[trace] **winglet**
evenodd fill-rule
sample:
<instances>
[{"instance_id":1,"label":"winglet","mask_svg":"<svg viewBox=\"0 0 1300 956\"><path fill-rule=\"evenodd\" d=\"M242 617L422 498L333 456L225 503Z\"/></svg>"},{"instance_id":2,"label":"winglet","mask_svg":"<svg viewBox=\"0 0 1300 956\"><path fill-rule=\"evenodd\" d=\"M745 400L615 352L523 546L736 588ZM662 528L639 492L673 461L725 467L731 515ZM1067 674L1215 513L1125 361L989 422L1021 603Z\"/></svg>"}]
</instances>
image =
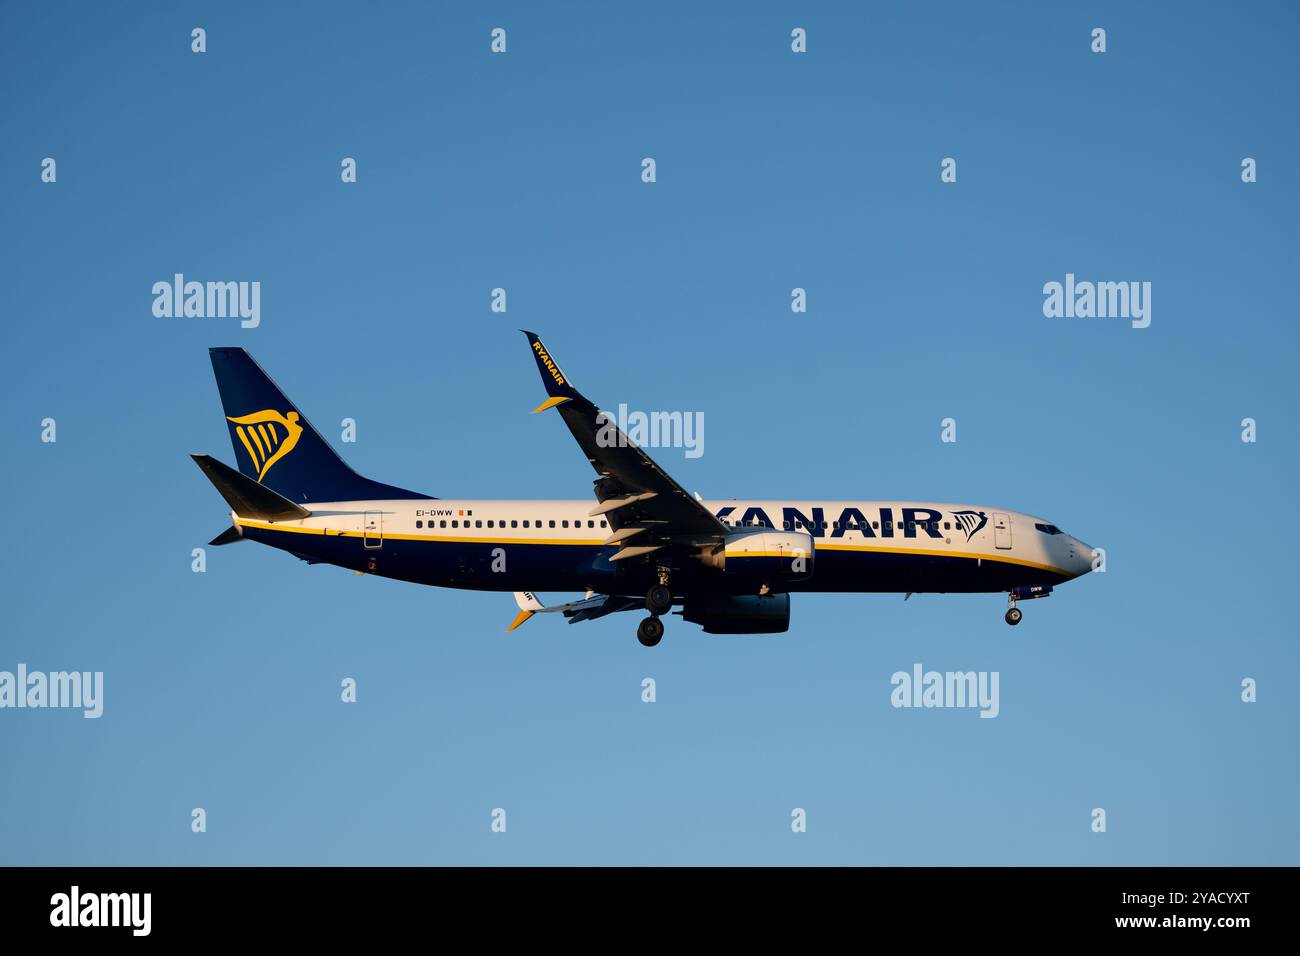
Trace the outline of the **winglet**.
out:
<instances>
[{"instance_id":1,"label":"winglet","mask_svg":"<svg viewBox=\"0 0 1300 956\"><path fill-rule=\"evenodd\" d=\"M570 400L581 398L580 394L572 385L557 363L536 334L526 330L521 330L528 340L549 398L534 411L535 414Z\"/></svg>"},{"instance_id":2,"label":"winglet","mask_svg":"<svg viewBox=\"0 0 1300 956\"><path fill-rule=\"evenodd\" d=\"M514 592L515 599L520 610L511 625L507 628L507 632L513 631L525 622L538 611L543 609L544 605L530 592Z\"/></svg>"},{"instance_id":3,"label":"winglet","mask_svg":"<svg viewBox=\"0 0 1300 956\"><path fill-rule=\"evenodd\" d=\"M549 398L533 411L533 415L570 400L567 396L563 396Z\"/></svg>"}]
</instances>

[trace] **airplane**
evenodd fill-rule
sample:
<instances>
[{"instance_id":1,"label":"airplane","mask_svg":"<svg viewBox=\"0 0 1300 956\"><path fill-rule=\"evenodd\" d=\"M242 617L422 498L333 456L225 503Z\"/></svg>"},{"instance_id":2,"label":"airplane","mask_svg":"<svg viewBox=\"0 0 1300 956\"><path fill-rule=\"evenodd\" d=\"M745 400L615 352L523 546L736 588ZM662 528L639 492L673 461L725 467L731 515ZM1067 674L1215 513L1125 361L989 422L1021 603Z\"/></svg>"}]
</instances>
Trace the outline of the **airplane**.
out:
<instances>
[{"instance_id":1,"label":"airplane","mask_svg":"<svg viewBox=\"0 0 1300 956\"><path fill-rule=\"evenodd\" d=\"M1044 519L1000 507L908 501L736 500L706 501L689 493L579 392L535 332L524 331L548 396L533 413L556 410L596 473L593 500L512 500L442 499L375 481L355 473L243 348L209 349L238 470L204 454L191 456L230 506L231 526L209 543L220 546L248 539L291 553L302 560L425 585L514 593L518 611L508 632L540 613L559 613L572 624L627 610L646 610L636 632L642 646L656 646L664 634L663 616L674 612L712 634L766 634L789 630L791 593L826 592L969 593L1007 593L1006 624L1021 623L1019 602L1050 596L1056 586L1092 571L1096 551ZM545 607L536 592L585 592L579 600Z\"/></svg>"}]
</instances>

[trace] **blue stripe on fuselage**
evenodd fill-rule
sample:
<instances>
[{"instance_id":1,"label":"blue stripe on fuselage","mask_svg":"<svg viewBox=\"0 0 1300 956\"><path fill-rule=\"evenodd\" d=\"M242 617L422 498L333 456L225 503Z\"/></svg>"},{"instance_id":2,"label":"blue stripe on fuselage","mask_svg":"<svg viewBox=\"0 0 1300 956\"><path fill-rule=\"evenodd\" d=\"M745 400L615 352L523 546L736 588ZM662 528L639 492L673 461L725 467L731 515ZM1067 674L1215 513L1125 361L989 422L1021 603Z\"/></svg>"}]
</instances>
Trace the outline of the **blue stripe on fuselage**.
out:
<instances>
[{"instance_id":1,"label":"blue stripe on fuselage","mask_svg":"<svg viewBox=\"0 0 1300 956\"><path fill-rule=\"evenodd\" d=\"M378 549L365 549L361 537L243 527L244 537L312 560L420 584L494 591L581 591L590 588L604 594L642 595L654 578L651 568L630 562L609 563L608 557L619 549L615 546L581 544L470 542L431 539L385 538ZM1067 581L1067 575L986 556L921 555L884 551L818 549L812 578L788 585L789 592L860 592L864 593L939 592L985 593ZM682 591L695 583L717 593L751 593L753 585L718 572L680 570L674 574L674 590Z\"/></svg>"}]
</instances>

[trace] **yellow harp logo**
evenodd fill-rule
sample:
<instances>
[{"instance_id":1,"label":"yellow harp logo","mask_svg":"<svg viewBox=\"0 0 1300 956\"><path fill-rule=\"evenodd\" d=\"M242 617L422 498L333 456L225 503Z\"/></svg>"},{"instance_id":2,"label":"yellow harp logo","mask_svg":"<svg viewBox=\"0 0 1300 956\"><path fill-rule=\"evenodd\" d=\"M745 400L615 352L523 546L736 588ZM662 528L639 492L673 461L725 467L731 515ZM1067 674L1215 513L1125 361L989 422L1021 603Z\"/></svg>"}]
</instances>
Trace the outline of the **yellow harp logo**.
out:
<instances>
[{"instance_id":1,"label":"yellow harp logo","mask_svg":"<svg viewBox=\"0 0 1300 956\"><path fill-rule=\"evenodd\" d=\"M235 431L258 472L258 482L262 480L271 467L294 448L303 430L297 411L289 411L285 416L272 408L240 417L228 417L228 421L236 425Z\"/></svg>"}]
</instances>

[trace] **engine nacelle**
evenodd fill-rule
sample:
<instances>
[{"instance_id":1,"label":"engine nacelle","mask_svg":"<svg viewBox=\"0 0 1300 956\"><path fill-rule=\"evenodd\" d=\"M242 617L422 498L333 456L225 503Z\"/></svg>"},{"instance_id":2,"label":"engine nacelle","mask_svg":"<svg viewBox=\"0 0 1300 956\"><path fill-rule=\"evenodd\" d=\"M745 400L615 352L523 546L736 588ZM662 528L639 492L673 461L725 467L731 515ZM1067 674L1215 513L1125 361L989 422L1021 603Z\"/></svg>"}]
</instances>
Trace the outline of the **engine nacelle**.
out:
<instances>
[{"instance_id":1,"label":"engine nacelle","mask_svg":"<svg viewBox=\"0 0 1300 956\"><path fill-rule=\"evenodd\" d=\"M805 580L813 575L815 551L813 538L805 532L757 529L753 531L739 531L727 536L722 547L706 558L708 564L731 575L769 584Z\"/></svg>"},{"instance_id":2,"label":"engine nacelle","mask_svg":"<svg viewBox=\"0 0 1300 956\"><path fill-rule=\"evenodd\" d=\"M718 596L705 598L698 601L687 601L683 608L683 616L686 621L701 625L706 633L719 634L746 634L779 633L787 631L789 626L790 606L789 593L762 595Z\"/></svg>"}]
</instances>

